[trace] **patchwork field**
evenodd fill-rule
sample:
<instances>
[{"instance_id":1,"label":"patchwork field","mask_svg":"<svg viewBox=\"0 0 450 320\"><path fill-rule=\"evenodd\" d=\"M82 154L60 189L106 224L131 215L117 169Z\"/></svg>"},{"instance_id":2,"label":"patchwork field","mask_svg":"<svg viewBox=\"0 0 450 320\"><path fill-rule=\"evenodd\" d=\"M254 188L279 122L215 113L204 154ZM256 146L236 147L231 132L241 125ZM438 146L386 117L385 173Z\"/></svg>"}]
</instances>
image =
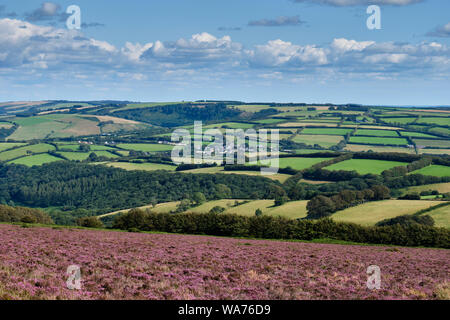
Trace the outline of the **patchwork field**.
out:
<instances>
[{"instance_id":1,"label":"patchwork field","mask_svg":"<svg viewBox=\"0 0 450 320\"><path fill-rule=\"evenodd\" d=\"M302 136L303 134L310 135L339 135L344 136L349 133L350 133L354 130L352 129L347 129L337 128L333 129L327 128L306 128L302 130Z\"/></svg>"},{"instance_id":2,"label":"patchwork field","mask_svg":"<svg viewBox=\"0 0 450 320\"><path fill-rule=\"evenodd\" d=\"M369 144L384 145L407 145L408 141L404 138L399 138L377 137L373 137L357 136L354 136L350 137L349 143Z\"/></svg>"},{"instance_id":3,"label":"patchwork field","mask_svg":"<svg viewBox=\"0 0 450 320\"><path fill-rule=\"evenodd\" d=\"M358 129L355 134L357 136L368 136L387 137L398 137L398 135L396 131L382 130L361 129Z\"/></svg>"},{"instance_id":4,"label":"patchwork field","mask_svg":"<svg viewBox=\"0 0 450 320\"><path fill-rule=\"evenodd\" d=\"M338 170L351 171L356 171L361 174L380 174L384 171L398 166L406 166L408 163L392 161L375 160L365 159L352 159L334 164L323 169L329 170L333 170L338 171Z\"/></svg>"},{"instance_id":5,"label":"patchwork field","mask_svg":"<svg viewBox=\"0 0 450 320\"><path fill-rule=\"evenodd\" d=\"M37 144L33 145L29 145L15 149L6 151L0 153L0 161L7 161L34 153L44 153L50 151L55 150L55 147L51 145L47 144Z\"/></svg>"},{"instance_id":6,"label":"patchwork field","mask_svg":"<svg viewBox=\"0 0 450 320\"><path fill-rule=\"evenodd\" d=\"M436 184L417 186L409 187L401 190L404 194L409 193L415 192L419 193L423 191L431 191L436 190L440 192L441 193L450 193L450 183L439 183L441 184Z\"/></svg>"},{"instance_id":7,"label":"patchwork field","mask_svg":"<svg viewBox=\"0 0 450 320\"><path fill-rule=\"evenodd\" d=\"M450 155L450 149L419 149L419 154L423 154L438 155Z\"/></svg>"},{"instance_id":8,"label":"patchwork field","mask_svg":"<svg viewBox=\"0 0 450 320\"><path fill-rule=\"evenodd\" d=\"M441 201L437 201L419 200L415 201L411 200L385 200L383 201L369 202L359 206L349 208L338 212L330 216L336 221L348 222L355 223L367 226L375 225L376 223L385 219L393 218L397 216L408 214L413 214L421 210L426 209L441 204ZM450 228L450 225L445 226Z\"/></svg>"},{"instance_id":9,"label":"patchwork field","mask_svg":"<svg viewBox=\"0 0 450 320\"><path fill-rule=\"evenodd\" d=\"M440 117L431 117L427 118L423 117L418 119L417 123L432 124L443 126L450 126L450 118Z\"/></svg>"},{"instance_id":10,"label":"patchwork field","mask_svg":"<svg viewBox=\"0 0 450 320\"><path fill-rule=\"evenodd\" d=\"M53 162L58 161L62 161L63 159L55 157L49 154L46 153L35 155L23 157L9 162L7 163L13 164L17 164L29 166L40 166L44 164Z\"/></svg>"},{"instance_id":11,"label":"patchwork field","mask_svg":"<svg viewBox=\"0 0 450 320\"><path fill-rule=\"evenodd\" d=\"M416 171L412 172L413 173L425 175L441 177L445 177L450 176L450 167L437 165L432 165L427 167L426 167Z\"/></svg>"},{"instance_id":12,"label":"patchwork field","mask_svg":"<svg viewBox=\"0 0 450 320\"><path fill-rule=\"evenodd\" d=\"M432 135L418 132L415 132L401 131L401 136L409 137L424 138L437 138L437 137Z\"/></svg>"},{"instance_id":13,"label":"patchwork field","mask_svg":"<svg viewBox=\"0 0 450 320\"><path fill-rule=\"evenodd\" d=\"M27 144L25 143L0 143L0 152L17 147L24 146Z\"/></svg>"},{"instance_id":14,"label":"patchwork field","mask_svg":"<svg viewBox=\"0 0 450 320\"><path fill-rule=\"evenodd\" d=\"M143 144L137 143L139 144L118 144L117 147L122 149L138 151L147 152L152 152L171 151L173 147L174 146L162 144Z\"/></svg>"},{"instance_id":15,"label":"patchwork field","mask_svg":"<svg viewBox=\"0 0 450 320\"><path fill-rule=\"evenodd\" d=\"M415 154L415 148L397 147L382 146L366 145L356 145L348 144L345 149L346 151L359 152L365 152L371 150L374 152L393 152L404 153Z\"/></svg>"},{"instance_id":16,"label":"patchwork field","mask_svg":"<svg viewBox=\"0 0 450 320\"><path fill-rule=\"evenodd\" d=\"M413 140L417 146L431 147L440 148L450 148L450 140L435 140L419 139L415 139Z\"/></svg>"},{"instance_id":17,"label":"patchwork field","mask_svg":"<svg viewBox=\"0 0 450 320\"><path fill-rule=\"evenodd\" d=\"M307 169L316 164L325 161L333 159L331 158L304 158L301 157L297 158L280 158L279 160L280 168L284 168L291 167L292 169L299 170ZM264 164L264 160L260 163Z\"/></svg>"},{"instance_id":18,"label":"patchwork field","mask_svg":"<svg viewBox=\"0 0 450 320\"><path fill-rule=\"evenodd\" d=\"M310 135L302 134L300 135L296 135L292 140L297 143L303 143L307 145L313 145L317 144L323 147L324 147L328 148L337 144L344 139L340 136L326 135Z\"/></svg>"}]
</instances>

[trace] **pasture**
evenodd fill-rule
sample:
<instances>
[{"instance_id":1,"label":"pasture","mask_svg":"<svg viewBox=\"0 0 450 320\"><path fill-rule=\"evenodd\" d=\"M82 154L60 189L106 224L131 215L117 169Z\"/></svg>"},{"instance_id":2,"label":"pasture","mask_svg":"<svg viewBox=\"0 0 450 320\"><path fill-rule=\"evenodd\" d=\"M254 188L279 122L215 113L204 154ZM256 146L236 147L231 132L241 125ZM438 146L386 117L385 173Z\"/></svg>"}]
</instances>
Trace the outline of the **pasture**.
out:
<instances>
[{"instance_id":1,"label":"pasture","mask_svg":"<svg viewBox=\"0 0 450 320\"><path fill-rule=\"evenodd\" d=\"M323 169L335 171L341 170L348 171L356 171L360 174L380 174L384 171L398 166L404 166L408 165L408 163L393 161L376 160L366 159L352 159L344 161L332 165Z\"/></svg>"},{"instance_id":2,"label":"pasture","mask_svg":"<svg viewBox=\"0 0 450 320\"><path fill-rule=\"evenodd\" d=\"M446 206L433 210L424 214L429 215L434 219L435 223L435 226L438 227L450 228L450 206Z\"/></svg>"},{"instance_id":3,"label":"pasture","mask_svg":"<svg viewBox=\"0 0 450 320\"><path fill-rule=\"evenodd\" d=\"M416 186L406 188L399 190L403 192L403 194L416 192L419 193L423 191L431 191L436 190L441 193L450 193L450 183L441 183L437 184L432 184L428 185Z\"/></svg>"},{"instance_id":4,"label":"pasture","mask_svg":"<svg viewBox=\"0 0 450 320\"><path fill-rule=\"evenodd\" d=\"M419 174L431 176L442 177L450 177L450 167L438 165L431 165L413 172L411 173L415 174Z\"/></svg>"},{"instance_id":5,"label":"pasture","mask_svg":"<svg viewBox=\"0 0 450 320\"><path fill-rule=\"evenodd\" d=\"M11 149L17 147L25 146L27 144L25 143L0 143L0 152Z\"/></svg>"},{"instance_id":6,"label":"pasture","mask_svg":"<svg viewBox=\"0 0 450 320\"><path fill-rule=\"evenodd\" d=\"M313 135L337 135L344 136L349 133L350 133L354 130L353 129L337 128L306 128L302 130L302 134Z\"/></svg>"},{"instance_id":7,"label":"pasture","mask_svg":"<svg viewBox=\"0 0 450 320\"><path fill-rule=\"evenodd\" d=\"M325 135L313 135L299 134L301 135L296 135L292 140L297 143L303 143L307 145L314 145L316 144L322 147L327 148L336 145L341 141L343 140L343 136Z\"/></svg>"},{"instance_id":8,"label":"pasture","mask_svg":"<svg viewBox=\"0 0 450 320\"><path fill-rule=\"evenodd\" d=\"M29 145L15 149L10 150L6 151L0 153L0 161L6 161L21 157L35 153L45 153L49 151L55 150L55 147L51 145L42 143L43 144L39 144Z\"/></svg>"},{"instance_id":9,"label":"pasture","mask_svg":"<svg viewBox=\"0 0 450 320\"><path fill-rule=\"evenodd\" d=\"M450 148L450 140L437 140L419 139L415 139L413 140L417 146L440 148Z\"/></svg>"},{"instance_id":10,"label":"pasture","mask_svg":"<svg viewBox=\"0 0 450 320\"><path fill-rule=\"evenodd\" d=\"M58 158L46 153L42 153L44 154L40 154L19 158L9 162L7 163L12 164L17 164L29 166L40 166L44 164L53 162L58 161L62 161L62 159Z\"/></svg>"},{"instance_id":11,"label":"pasture","mask_svg":"<svg viewBox=\"0 0 450 320\"><path fill-rule=\"evenodd\" d=\"M344 150L348 151L357 152L365 152L371 150L374 152L391 152L402 153L415 154L415 149L413 148L401 147L379 146L369 145L364 145L348 144L345 148Z\"/></svg>"},{"instance_id":12,"label":"pasture","mask_svg":"<svg viewBox=\"0 0 450 320\"><path fill-rule=\"evenodd\" d=\"M407 145L408 141L404 138L384 137L375 137L357 136L353 136L349 138L349 143L365 144L386 145Z\"/></svg>"},{"instance_id":13,"label":"pasture","mask_svg":"<svg viewBox=\"0 0 450 320\"><path fill-rule=\"evenodd\" d=\"M383 130L367 129L358 129L355 134L357 136L367 136L386 137L398 137L398 135L396 131Z\"/></svg>"},{"instance_id":14,"label":"pasture","mask_svg":"<svg viewBox=\"0 0 450 320\"><path fill-rule=\"evenodd\" d=\"M364 204L337 212L331 216L333 220L338 221L355 223L366 226L374 226L376 223L385 219L393 218L402 215L413 214L421 210L435 206L442 203L442 201L414 200L386 200L380 201L368 202Z\"/></svg>"}]
</instances>

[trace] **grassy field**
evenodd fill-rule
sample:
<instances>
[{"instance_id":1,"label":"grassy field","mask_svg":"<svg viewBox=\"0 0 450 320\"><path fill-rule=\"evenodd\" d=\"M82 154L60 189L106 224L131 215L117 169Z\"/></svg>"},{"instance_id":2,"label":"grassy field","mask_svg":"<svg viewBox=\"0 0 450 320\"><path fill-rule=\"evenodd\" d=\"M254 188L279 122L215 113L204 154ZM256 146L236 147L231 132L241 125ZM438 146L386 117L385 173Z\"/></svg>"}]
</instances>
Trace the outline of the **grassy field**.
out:
<instances>
[{"instance_id":1,"label":"grassy field","mask_svg":"<svg viewBox=\"0 0 450 320\"><path fill-rule=\"evenodd\" d=\"M430 166L429 166L413 172L411 173L418 174L427 175L431 176L444 177L450 176L450 167L437 165L432 165Z\"/></svg>"},{"instance_id":2,"label":"grassy field","mask_svg":"<svg viewBox=\"0 0 450 320\"><path fill-rule=\"evenodd\" d=\"M366 145L356 145L348 144L345 149L346 151L359 152L363 152L371 150L375 152L393 152L404 153L415 154L415 148L397 147L382 146Z\"/></svg>"},{"instance_id":3,"label":"grassy field","mask_svg":"<svg viewBox=\"0 0 450 320\"><path fill-rule=\"evenodd\" d=\"M429 191L436 190L440 192L441 193L449 193L450 191L450 183L442 183L438 184L433 184L429 185L415 186L406 188L399 190L403 192L403 194L416 192L419 193L423 191Z\"/></svg>"},{"instance_id":4,"label":"grassy field","mask_svg":"<svg viewBox=\"0 0 450 320\"><path fill-rule=\"evenodd\" d=\"M315 135L339 135L343 136L353 131L352 129L332 128L305 128L302 132L302 134Z\"/></svg>"},{"instance_id":5,"label":"grassy field","mask_svg":"<svg viewBox=\"0 0 450 320\"><path fill-rule=\"evenodd\" d=\"M151 163L139 163L117 162L111 162L106 164L108 166L117 168L121 168L129 171L134 170L154 171L159 170L164 170L175 171L176 167L176 166L167 165L163 164Z\"/></svg>"},{"instance_id":6,"label":"grassy field","mask_svg":"<svg viewBox=\"0 0 450 320\"><path fill-rule=\"evenodd\" d=\"M415 139L413 140L417 146L431 147L442 148L450 148L450 140L435 140L419 139Z\"/></svg>"},{"instance_id":7,"label":"grassy field","mask_svg":"<svg viewBox=\"0 0 450 320\"><path fill-rule=\"evenodd\" d=\"M398 137L398 135L396 131L382 130L361 129L358 129L355 134L357 136L367 136L386 137Z\"/></svg>"},{"instance_id":8,"label":"grassy field","mask_svg":"<svg viewBox=\"0 0 450 320\"><path fill-rule=\"evenodd\" d=\"M302 122L289 122L278 124L277 123L277 127L284 128L288 128L292 127L293 128L312 127L325 127L330 128L337 127L337 123L320 123L304 121L300 121Z\"/></svg>"},{"instance_id":9,"label":"grassy field","mask_svg":"<svg viewBox=\"0 0 450 320\"><path fill-rule=\"evenodd\" d=\"M85 160L89 157L90 153L91 152L58 152L58 153L69 160L74 161L81 161Z\"/></svg>"},{"instance_id":10,"label":"grassy field","mask_svg":"<svg viewBox=\"0 0 450 320\"><path fill-rule=\"evenodd\" d=\"M223 167L218 166L216 167L203 168L184 171L182 172L185 173L191 173L198 174L202 173L213 174L219 173L224 174L238 174L243 175L258 176L262 176L260 171L225 171L224 172ZM277 173L279 174L263 176L270 179L281 182L282 183L292 176L285 174L281 174Z\"/></svg>"},{"instance_id":11,"label":"grassy field","mask_svg":"<svg viewBox=\"0 0 450 320\"><path fill-rule=\"evenodd\" d=\"M429 118L419 118L419 121L418 119L417 123L432 124L443 126L449 126L450 124L450 119L448 116L447 118L443 117L431 117Z\"/></svg>"},{"instance_id":12,"label":"grassy field","mask_svg":"<svg viewBox=\"0 0 450 320\"><path fill-rule=\"evenodd\" d=\"M426 215L430 215L434 220L435 222L435 226L438 227L450 228L450 206L444 206L446 207L439 208L430 212L425 213Z\"/></svg>"},{"instance_id":13,"label":"grassy field","mask_svg":"<svg viewBox=\"0 0 450 320\"><path fill-rule=\"evenodd\" d=\"M255 121L256 123L265 124L271 124L278 123L283 121L285 120L277 119L265 119L263 120L259 120Z\"/></svg>"},{"instance_id":14,"label":"grassy field","mask_svg":"<svg viewBox=\"0 0 450 320\"><path fill-rule=\"evenodd\" d=\"M437 138L437 137L432 135L418 132L415 132L401 131L401 136L409 137L424 138Z\"/></svg>"},{"instance_id":15,"label":"grassy field","mask_svg":"<svg viewBox=\"0 0 450 320\"><path fill-rule=\"evenodd\" d=\"M351 159L345 161L334 164L325 168L327 170L339 170L352 171L354 170L361 174L380 174L384 171L391 168L399 166L406 166L408 163L392 161L377 160L365 159Z\"/></svg>"},{"instance_id":16,"label":"grassy field","mask_svg":"<svg viewBox=\"0 0 450 320\"><path fill-rule=\"evenodd\" d=\"M203 127L206 129L213 129L218 128L218 129L222 128L237 129L248 129L253 127L255 125L248 123L229 122L225 122L223 123L219 123L206 126Z\"/></svg>"},{"instance_id":17,"label":"grassy field","mask_svg":"<svg viewBox=\"0 0 450 320\"><path fill-rule=\"evenodd\" d=\"M9 162L7 163L14 164L19 164L29 166L38 166L42 165L46 163L49 163L57 161L62 161L62 159L58 158L46 153L35 155L20 158Z\"/></svg>"},{"instance_id":18,"label":"grassy field","mask_svg":"<svg viewBox=\"0 0 450 320\"><path fill-rule=\"evenodd\" d=\"M53 137L63 137L80 136L100 134L100 129L98 126L98 122L79 116L67 114L49 114L49 115L29 117L25 118L16 118L14 121L19 124L19 128L7 139L14 140L24 140L41 139Z\"/></svg>"},{"instance_id":19,"label":"grassy field","mask_svg":"<svg viewBox=\"0 0 450 320\"><path fill-rule=\"evenodd\" d=\"M420 154L441 155L450 155L450 149L419 149L418 152Z\"/></svg>"},{"instance_id":20,"label":"grassy field","mask_svg":"<svg viewBox=\"0 0 450 320\"><path fill-rule=\"evenodd\" d=\"M413 122L418 118L414 117L407 117L403 118L383 118L383 121L393 124L399 123L400 124L408 124Z\"/></svg>"},{"instance_id":21,"label":"grassy field","mask_svg":"<svg viewBox=\"0 0 450 320\"><path fill-rule=\"evenodd\" d=\"M137 144L119 144L116 146L122 149L138 151L149 152L171 151L173 147L174 146L162 144L145 144L139 143Z\"/></svg>"},{"instance_id":22,"label":"grassy field","mask_svg":"<svg viewBox=\"0 0 450 320\"><path fill-rule=\"evenodd\" d=\"M371 144L390 145L407 145L408 141L404 138L400 138L378 137L369 137L357 136L354 136L350 137L349 143Z\"/></svg>"},{"instance_id":23,"label":"grassy field","mask_svg":"<svg viewBox=\"0 0 450 320\"><path fill-rule=\"evenodd\" d=\"M0 143L0 152L17 147L24 146L27 144L25 143Z\"/></svg>"},{"instance_id":24,"label":"grassy field","mask_svg":"<svg viewBox=\"0 0 450 320\"><path fill-rule=\"evenodd\" d=\"M35 153L44 153L50 151L55 150L55 147L51 145L47 144L37 144L33 145L29 145L15 149L7 151L1 152L0 155L0 161L6 161L25 156L29 154L28 152Z\"/></svg>"},{"instance_id":25,"label":"grassy field","mask_svg":"<svg viewBox=\"0 0 450 320\"><path fill-rule=\"evenodd\" d=\"M335 221L350 222L362 225L369 226L375 225L376 223L385 219L393 218L397 216L408 214L413 214L419 211L442 203L441 201L413 200L386 200L384 201L369 202L362 205L350 208L337 212L331 216Z\"/></svg>"},{"instance_id":26,"label":"grassy field","mask_svg":"<svg viewBox=\"0 0 450 320\"><path fill-rule=\"evenodd\" d=\"M337 144L344 139L340 136L330 135L310 135L302 134L300 135L296 135L293 139L294 142L299 143L303 143L309 145L313 145L317 144L323 147L328 148Z\"/></svg>"},{"instance_id":27,"label":"grassy field","mask_svg":"<svg viewBox=\"0 0 450 320\"><path fill-rule=\"evenodd\" d=\"M321 162L328 160L330 160L333 158L304 158L300 157L298 158L280 158L279 160L280 168L284 168L291 167L292 169L301 170L309 168L314 165Z\"/></svg>"}]
</instances>

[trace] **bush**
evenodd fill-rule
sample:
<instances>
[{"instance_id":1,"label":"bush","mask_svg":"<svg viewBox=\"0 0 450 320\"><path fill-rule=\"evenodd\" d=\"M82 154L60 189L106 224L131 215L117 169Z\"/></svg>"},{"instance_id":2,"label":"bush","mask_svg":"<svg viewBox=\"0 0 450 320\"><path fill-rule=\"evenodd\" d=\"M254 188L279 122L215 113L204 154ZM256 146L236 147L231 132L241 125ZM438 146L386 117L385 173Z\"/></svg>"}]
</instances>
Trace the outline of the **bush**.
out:
<instances>
[{"instance_id":1,"label":"bush","mask_svg":"<svg viewBox=\"0 0 450 320\"><path fill-rule=\"evenodd\" d=\"M79 226L89 228L103 228L104 226L102 222L96 217L83 217L78 220L77 223Z\"/></svg>"},{"instance_id":2,"label":"bush","mask_svg":"<svg viewBox=\"0 0 450 320\"><path fill-rule=\"evenodd\" d=\"M265 215L248 217L231 214L223 214L219 215L210 213L204 214L191 213L171 214L167 213L157 214L149 211L135 210L116 219L114 227L120 229L127 230L154 231L176 233L239 237L247 237L269 239L285 239L308 240L325 238L362 243L399 245L404 246L420 246L450 248L450 231L444 228L437 228L427 225L426 218L418 221L422 223L401 225L397 224L382 226L366 227L355 224L335 222L328 218L316 220L294 220L278 217L273 217Z\"/></svg>"}]
</instances>

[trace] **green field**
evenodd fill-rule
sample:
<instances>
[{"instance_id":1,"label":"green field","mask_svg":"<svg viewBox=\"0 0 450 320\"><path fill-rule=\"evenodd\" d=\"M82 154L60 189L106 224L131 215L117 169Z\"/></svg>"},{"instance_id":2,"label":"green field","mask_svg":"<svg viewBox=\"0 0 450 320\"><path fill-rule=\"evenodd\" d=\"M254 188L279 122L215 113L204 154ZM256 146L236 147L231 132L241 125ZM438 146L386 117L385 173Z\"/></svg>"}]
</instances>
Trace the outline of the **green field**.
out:
<instances>
[{"instance_id":1,"label":"green field","mask_svg":"<svg viewBox=\"0 0 450 320\"><path fill-rule=\"evenodd\" d=\"M6 161L25 156L31 153L44 153L50 151L55 150L55 147L51 145L47 144L36 144L34 145L30 145L11 150L2 152L0 154L0 161Z\"/></svg>"},{"instance_id":2,"label":"green field","mask_svg":"<svg viewBox=\"0 0 450 320\"><path fill-rule=\"evenodd\" d=\"M9 162L7 163L12 164L19 164L29 166L39 166L44 164L63 160L60 158L58 158L46 153L35 155L20 158Z\"/></svg>"},{"instance_id":3,"label":"green field","mask_svg":"<svg viewBox=\"0 0 450 320\"><path fill-rule=\"evenodd\" d=\"M438 184L424 185L420 186L416 186L405 188L400 190L403 194L416 192L419 193L423 191L431 191L436 190L441 193L450 193L450 183L440 183Z\"/></svg>"},{"instance_id":4,"label":"green field","mask_svg":"<svg viewBox=\"0 0 450 320\"><path fill-rule=\"evenodd\" d=\"M447 118L443 117L431 117L427 118L419 118L419 121L418 119L417 123L432 124L443 126L450 126L450 119L448 116Z\"/></svg>"},{"instance_id":5,"label":"green field","mask_svg":"<svg viewBox=\"0 0 450 320\"><path fill-rule=\"evenodd\" d=\"M272 124L277 123L285 121L281 119L265 119L263 120L259 120L255 121L256 123L265 124Z\"/></svg>"},{"instance_id":6,"label":"green field","mask_svg":"<svg viewBox=\"0 0 450 320\"><path fill-rule=\"evenodd\" d=\"M385 219L393 218L397 216L408 214L413 214L419 211L442 203L442 201L414 200L386 200L382 201L369 202L358 206L349 208L338 212L331 216L333 220L338 221L356 223L361 225L370 226L375 225L376 223Z\"/></svg>"},{"instance_id":7,"label":"green field","mask_svg":"<svg viewBox=\"0 0 450 320\"><path fill-rule=\"evenodd\" d=\"M346 151L359 152L363 152L371 150L371 151L376 152L389 152L404 153L415 154L415 149L413 148L401 147L381 146L369 145L364 145L348 144L345 148Z\"/></svg>"},{"instance_id":8,"label":"green field","mask_svg":"<svg viewBox=\"0 0 450 320\"><path fill-rule=\"evenodd\" d=\"M408 141L404 138L400 138L378 137L369 137L357 136L354 136L350 137L349 143L369 144L384 145L407 145Z\"/></svg>"},{"instance_id":9,"label":"green field","mask_svg":"<svg viewBox=\"0 0 450 320\"><path fill-rule=\"evenodd\" d=\"M148 152L152 152L171 151L173 147L174 146L162 144L146 144L138 143L136 144L119 144L116 146L122 149L137 151Z\"/></svg>"},{"instance_id":10,"label":"green field","mask_svg":"<svg viewBox=\"0 0 450 320\"><path fill-rule=\"evenodd\" d=\"M351 171L355 170L360 174L380 174L384 171L394 167L400 166L404 166L408 165L408 163L392 161L377 160L365 159L352 159L344 161L332 165L323 169L329 170L333 170L338 171L338 170Z\"/></svg>"},{"instance_id":11,"label":"green field","mask_svg":"<svg viewBox=\"0 0 450 320\"><path fill-rule=\"evenodd\" d=\"M398 135L396 131L382 130L361 129L358 129L355 134L357 136L367 136L386 137L398 137Z\"/></svg>"},{"instance_id":12,"label":"green field","mask_svg":"<svg viewBox=\"0 0 450 320\"><path fill-rule=\"evenodd\" d=\"M58 153L69 160L74 161L81 161L85 160L89 157L90 153L91 152L58 152Z\"/></svg>"},{"instance_id":13,"label":"green field","mask_svg":"<svg viewBox=\"0 0 450 320\"><path fill-rule=\"evenodd\" d=\"M400 131L402 137L403 136L408 137L425 138L437 138L437 137L432 135L418 132L412 132L404 131Z\"/></svg>"},{"instance_id":14,"label":"green field","mask_svg":"<svg viewBox=\"0 0 450 320\"><path fill-rule=\"evenodd\" d=\"M279 161L280 168L285 168L290 167L293 169L297 170L301 170L309 168L316 164L325 161L333 159L331 158L306 158L300 157L298 158L280 158ZM260 162L264 165L264 160Z\"/></svg>"},{"instance_id":15,"label":"green field","mask_svg":"<svg viewBox=\"0 0 450 320\"><path fill-rule=\"evenodd\" d=\"M0 143L0 152L17 147L18 147L26 145L26 143Z\"/></svg>"},{"instance_id":16,"label":"green field","mask_svg":"<svg viewBox=\"0 0 450 320\"><path fill-rule=\"evenodd\" d=\"M450 177L450 167L438 165L432 165L427 167L426 167L416 171L412 172L414 174L419 174L431 176L444 177Z\"/></svg>"},{"instance_id":17,"label":"green field","mask_svg":"<svg viewBox=\"0 0 450 320\"><path fill-rule=\"evenodd\" d=\"M317 144L322 147L327 148L336 145L341 141L343 140L343 136L327 135L308 135L302 134L300 135L296 135L293 139L294 142L299 143L303 143L307 145L313 145Z\"/></svg>"},{"instance_id":18,"label":"green field","mask_svg":"<svg viewBox=\"0 0 450 320\"><path fill-rule=\"evenodd\" d=\"M450 206L445 206L434 210L430 212L425 213L426 215L430 215L434 220L435 222L435 226L438 227L450 228Z\"/></svg>"},{"instance_id":19,"label":"green field","mask_svg":"<svg viewBox=\"0 0 450 320\"><path fill-rule=\"evenodd\" d=\"M202 127L205 129L225 128L234 129L246 129L253 128L254 125L249 123L230 122L227 122L223 123L219 123L206 126Z\"/></svg>"},{"instance_id":20,"label":"green field","mask_svg":"<svg viewBox=\"0 0 450 320\"><path fill-rule=\"evenodd\" d=\"M382 120L388 123L393 124L403 124L401 125L408 124L413 122L418 118L414 117L406 117L404 118L383 118Z\"/></svg>"},{"instance_id":21,"label":"green field","mask_svg":"<svg viewBox=\"0 0 450 320\"><path fill-rule=\"evenodd\" d=\"M37 116L31 117L14 119L15 122L19 124L19 128L7 139L11 140L23 140L42 139L46 138L79 136L100 134L100 129L97 121L80 116L68 114L50 114L48 115Z\"/></svg>"},{"instance_id":22,"label":"green field","mask_svg":"<svg viewBox=\"0 0 450 320\"><path fill-rule=\"evenodd\" d=\"M350 133L354 130L352 129L332 128L305 128L302 132L302 134L317 135L339 135L344 136L349 133Z\"/></svg>"},{"instance_id":23,"label":"green field","mask_svg":"<svg viewBox=\"0 0 450 320\"><path fill-rule=\"evenodd\" d=\"M151 163L139 163L117 162L111 162L106 164L108 166L117 168L121 168L129 171L134 170L152 171L161 170L165 170L174 171L176 168L176 166L167 165L163 164Z\"/></svg>"}]
</instances>

